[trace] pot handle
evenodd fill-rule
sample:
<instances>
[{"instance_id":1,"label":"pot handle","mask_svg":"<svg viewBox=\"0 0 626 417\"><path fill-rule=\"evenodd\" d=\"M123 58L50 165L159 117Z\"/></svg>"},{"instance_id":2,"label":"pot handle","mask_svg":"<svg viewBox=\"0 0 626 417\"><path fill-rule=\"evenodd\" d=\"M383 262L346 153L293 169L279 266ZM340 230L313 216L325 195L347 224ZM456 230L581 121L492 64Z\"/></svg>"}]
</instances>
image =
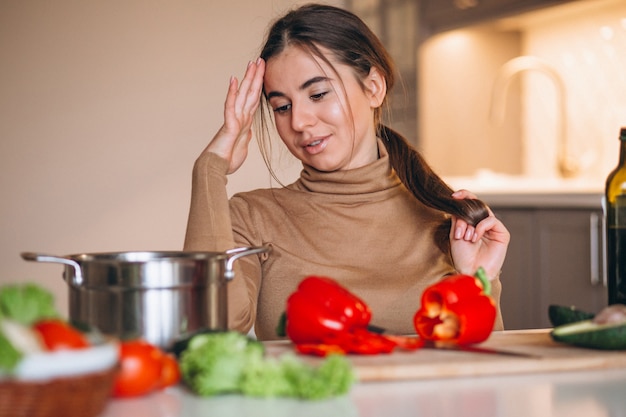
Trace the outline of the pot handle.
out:
<instances>
[{"instance_id":1,"label":"pot handle","mask_svg":"<svg viewBox=\"0 0 626 417\"><path fill-rule=\"evenodd\" d=\"M242 247L229 250L225 251L228 257L225 270L224 275L227 280L232 280L234 277L234 272L233 267L234 261L244 256L260 253L267 252L271 252L271 245L263 245L265 246L253 247Z\"/></svg>"},{"instance_id":2,"label":"pot handle","mask_svg":"<svg viewBox=\"0 0 626 417\"><path fill-rule=\"evenodd\" d=\"M74 277L73 284L78 286L82 285L83 281L82 271L80 265L76 261L69 259L52 255L30 252L22 252L21 255L22 258L27 261L43 262L60 263L65 264L73 267L75 271Z\"/></svg>"}]
</instances>

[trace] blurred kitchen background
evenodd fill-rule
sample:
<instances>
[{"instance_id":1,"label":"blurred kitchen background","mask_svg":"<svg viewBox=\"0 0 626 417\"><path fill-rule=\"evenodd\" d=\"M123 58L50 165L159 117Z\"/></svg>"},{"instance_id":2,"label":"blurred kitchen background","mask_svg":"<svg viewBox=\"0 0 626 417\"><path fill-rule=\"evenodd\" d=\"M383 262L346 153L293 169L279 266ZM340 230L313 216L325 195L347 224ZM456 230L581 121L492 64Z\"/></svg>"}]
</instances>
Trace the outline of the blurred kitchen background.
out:
<instances>
[{"instance_id":1,"label":"blurred kitchen background","mask_svg":"<svg viewBox=\"0 0 626 417\"><path fill-rule=\"evenodd\" d=\"M59 308L66 310L66 289L60 265L25 263L18 254L26 250L60 255L85 252L144 250L176 250L182 247L189 201L191 166L222 121L222 107L230 75L241 77L248 60L255 59L270 20L302 1L281 0L201 1L174 2L139 0L101 2L28 0L0 1L0 282L36 281L55 291ZM606 175L616 165L619 127L626 126L626 0L338 0L324 2L352 9L371 26L391 51L403 76L393 94L390 124L402 131L453 186L470 188L490 203L511 230L513 239L503 275L505 323L514 328L545 325L545 306L553 302L577 303L594 310L603 303L600 199ZM248 162L228 180L228 193L279 185L270 178L254 142ZM294 180L301 167L285 152L275 154L273 164L283 184ZM564 276L575 270L587 281L575 294L554 298L561 287L574 287L568 282L544 279L557 274Z\"/></svg>"},{"instance_id":2,"label":"blurred kitchen background","mask_svg":"<svg viewBox=\"0 0 626 417\"><path fill-rule=\"evenodd\" d=\"M424 1L398 0L354 0L349 3L375 28L393 53L403 74L404 88L396 91L394 103L397 108L390 121L413 138L437 172L447 177L480 177L483 188L490 173L542 179L566 177L571 180L560 186L602 190L602 181L617 162L617 138L620 126L626 124L626 0L590 0L574 1L552 0L440 0ZM527 181L531 187L537 182Z\"/></svg>"}]
</instances>

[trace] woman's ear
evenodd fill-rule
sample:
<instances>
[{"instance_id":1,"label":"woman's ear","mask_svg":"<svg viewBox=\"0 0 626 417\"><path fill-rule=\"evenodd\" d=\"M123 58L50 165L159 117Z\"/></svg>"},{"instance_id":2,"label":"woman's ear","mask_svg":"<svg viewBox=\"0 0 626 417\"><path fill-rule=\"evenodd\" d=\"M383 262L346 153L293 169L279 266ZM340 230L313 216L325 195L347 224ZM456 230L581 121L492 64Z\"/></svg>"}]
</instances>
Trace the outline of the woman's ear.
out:
<instances>
[{"instance_id":1,"label":"woman's ear","mask_svg":"<svg viewBox=\"0 0 626 417\"><path fill-rule=\"evenodd\" d=\"M386 96L387 89L386 80L380 71L375 67L371 67L370 72L364 81L365 89L366 87L366 93L370 99L370 104L372 108L377 108L381 106Z\"/></svg>"}]
</instances>

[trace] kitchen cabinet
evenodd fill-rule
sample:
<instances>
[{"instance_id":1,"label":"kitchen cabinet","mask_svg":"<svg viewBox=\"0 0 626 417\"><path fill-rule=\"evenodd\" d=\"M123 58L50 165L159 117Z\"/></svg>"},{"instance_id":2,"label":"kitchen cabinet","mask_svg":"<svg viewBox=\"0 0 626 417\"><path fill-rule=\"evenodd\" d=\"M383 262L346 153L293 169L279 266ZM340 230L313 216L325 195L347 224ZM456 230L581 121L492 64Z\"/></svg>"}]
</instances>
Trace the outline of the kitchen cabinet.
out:
<instances>
[{"instance_id":1,"label":"kitchen cabinet","mask_svg":"<svg viewBox=\"0 0 626 417\"><path fill-rule=\"evenodd\" d=\"M443 31L485 22L491 20L498 19L546 7L565 3L572 0L419 0L421 28L424 38Z\"/></svg>"},{"instance_id":2,"label":"kitchen cabinet","mask_svg":"<svg viewBox=\"0 0 626 417\"><path fill-rule=\"evenodd\" d=\"M548 308L549 304L572 305L585 311L596 312L607 305L607 290L603 279L602 210L589 208L539 208L525 207L519 208L499 207L491 205L495 215L502 220L511 233L511 240L501 277L503 288L501 300L501 308L506 329L542 328L551 326L548 316Z\"/></svg>"}]
</instances>

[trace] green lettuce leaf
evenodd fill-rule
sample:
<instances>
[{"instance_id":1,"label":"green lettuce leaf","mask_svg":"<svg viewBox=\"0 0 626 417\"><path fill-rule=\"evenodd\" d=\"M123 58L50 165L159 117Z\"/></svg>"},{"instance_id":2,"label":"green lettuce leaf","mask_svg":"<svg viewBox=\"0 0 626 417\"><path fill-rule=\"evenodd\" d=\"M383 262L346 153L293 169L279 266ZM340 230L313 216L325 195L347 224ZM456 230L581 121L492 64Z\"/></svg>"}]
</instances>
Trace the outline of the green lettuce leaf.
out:
<instances>
[{"instance_id":1,"label":"green lettuce leaf","mask_svg":"<svg viewBox=\"0 0 626 417\"><path fill-rule=\"evenodd\" d=\"M11 284L0 287L0 318L4 317L15 321L25 325L30 325L39 320L46 318L55 318L59 316L54 304L54 297L51 292L33 283L25 284Z\"/></svg>"},{"instance_id":2,"label":"green lettuce leaf","mask_svg":"<svg viewBox=\"0 0 626 417\"><path fill-rule=\"evenodd\" d=\"M347 394L356 379L350 362L343 355L331 355L324 359L317 367L298 359L295 355L284 355L280 358L264 357L264 347L261 343L235 331L203 334L195 336L190 340L186 350L182 352L180 359L181 373L185 382L193 391L202 396L211 396L229 393L236 393L257 397L288 397L311 400L318 400Z\"/></svg>"}]
</instances>

